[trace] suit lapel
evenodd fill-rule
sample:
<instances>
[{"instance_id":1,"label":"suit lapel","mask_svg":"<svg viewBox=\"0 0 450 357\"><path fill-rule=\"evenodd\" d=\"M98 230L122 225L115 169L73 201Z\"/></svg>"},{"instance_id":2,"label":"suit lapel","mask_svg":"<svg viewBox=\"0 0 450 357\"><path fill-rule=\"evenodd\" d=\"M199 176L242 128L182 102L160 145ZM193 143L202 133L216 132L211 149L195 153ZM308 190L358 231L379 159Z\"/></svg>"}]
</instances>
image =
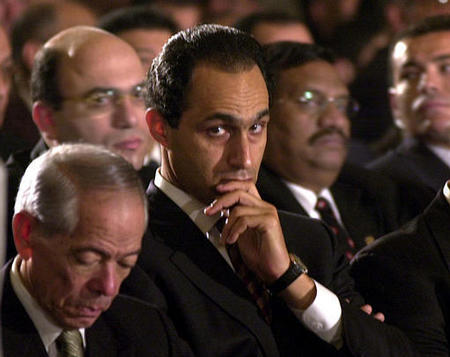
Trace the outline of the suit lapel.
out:
<instances>
[{"instance_id":1,"label":"suit lapel","mask_svg":"<svg viewBox=\"0 0 450 357\"><path fill-rule=\"evenodd\" d=\"M308 216L307 212L304 209L287 186L282 182L278 176L265 166L262 165L258 176L257 187L262 199L276 206L278 210L282 210Z\"/></svg>"},{"instance_id":2,"label":"suit lapel","mask_svg":"<svg viewBox=\"0 0 450 357\"><path fill-rule=\"evenodd\" d=\"M158 189L151 184L149 191L150 199L151 231L155 239L161 238L164 244L172 248L174 252L170 259L180 272L216 304L228 314L248 328L253 335L257 338L265 351L273 351L276 347L270 329L262 318L258 317L258 309L252 301L246 288L216 249L183 211ZM241 313L244 311L254 311L254 313Z\"/></svg>"},{"instance_id":3,"label":"suit lapel","mask_svg":"<svg viewBox=\"0 0 450 357\"><path fill-rule=\"evenodd\" d=\"M448 270L450 271L450 225L448 224L450 221L450 210L449 205L444 196L442 190L440 191L430 206L424 211L424 219L435 243L436 243L445 262Z\"/></svg>"},{"instance_id":4,"label":"suit lapel","mask_svg":"<svg viewBox=\"0 0 450 357\"><path fill-rule=\"evenodd\" d=\"M38 333L34 325L13 290L10 279L9 274L12 264L12 260L1 270L1 277L4 282L3 287L1 316L2 324L3 351L5 357L13 356L47 357L47 353Z\"/></svg>"}]
</instances>

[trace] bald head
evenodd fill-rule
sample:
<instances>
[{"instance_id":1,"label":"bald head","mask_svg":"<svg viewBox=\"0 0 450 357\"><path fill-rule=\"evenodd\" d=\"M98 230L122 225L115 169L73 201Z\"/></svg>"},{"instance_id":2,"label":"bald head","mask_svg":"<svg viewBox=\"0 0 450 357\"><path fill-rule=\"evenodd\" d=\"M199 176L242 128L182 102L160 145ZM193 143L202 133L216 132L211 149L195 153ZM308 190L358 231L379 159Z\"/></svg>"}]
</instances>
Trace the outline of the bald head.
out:
<instances>
[{"instance_id":1,"label":"bald head","mask_svg":"<svg viewBox=\"0 0 450 357\"><path fill-rule=\"evenodd\" d=\"M153 145L145 123L144 114L145 109L142 97L142 83L144 79L144 70L136 52L128 43L109 33L93 27L78 26L64 30L46 42L38 54L33 68L31 84L33 103L33 118L48 146L52 147L62 143L73 142L84 142L103 145L120 154L138 169L142 166L144 158Z\"/></svg>"}]
</instances>

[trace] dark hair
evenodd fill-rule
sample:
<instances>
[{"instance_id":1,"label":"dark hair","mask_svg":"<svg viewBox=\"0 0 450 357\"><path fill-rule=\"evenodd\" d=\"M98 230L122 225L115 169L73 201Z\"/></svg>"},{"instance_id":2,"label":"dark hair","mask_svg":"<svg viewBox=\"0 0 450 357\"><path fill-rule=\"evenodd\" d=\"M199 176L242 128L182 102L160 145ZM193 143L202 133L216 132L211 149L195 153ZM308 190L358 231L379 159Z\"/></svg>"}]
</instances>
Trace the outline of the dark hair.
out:
<instances>
[{"instance_id":1,"label":"dark hair","mask_svg":"<svg viewBox=\"0 0 450 357\"><path fill-rule=\"evenodd\" d=\"M44 42L53 34L52 30L56 21L56 13L55 6L50 3L44 3L40 4L32 5L21 14L13 24L11 32L11 36L12 56L15 63L18 66L28 74L28 70L22 60L22 50L26 42L33 40L40 42Z\"/></svg>"},{"instance_id":2,"label":"dark hair","mask_svg":"<svg viewBox=\"0 0 450 357\"><path fill-rule=\"evenodd\" d=\"M60 109L63 99L60 93L58 78L58 65L63 55L62 51L55 48L48 47L44 47L40 49L35 58L31 76L31 96L33 102L40 100L44 102L56 110Z\"/></svg>"},{"instance_id":3,"label":"dark hair","mask_svg":"<svg viewBox=\"0 0 450 357\"><path fill-rule=\"evenodd\" d=\"M233 27L245 32L252 34L256 26L262 23L267 23L279 25L295 24L299 23L303 23L299 17L293 16L283 12L276 12L263 11L259 12L253 13L240 19L235 23Z\"/></svg>"},{"instance_id":4,"label":"dark hair","mask_svg":"<svg viewBox=\"0 0 450 357\"><path fill-rule=\"evenodd\" d=\"M296 42L285 41L264 45L263 49L268 73L275 83L277 82L280 72L287 69L300 66L306 63L314 61L325 61L331 64L335 63L335 55L330 49L314 44L308 44Z\"/></svg>"},{"instance_id":5,"label":"dark hair","mask_svg":"<svg viewBox=\"0 0 450 357\"><path fill-rule=\"evenodd\" d=\"M450 15L439 15L426 18L410 26L404 30L400 31L394 38L391 42L388 52L388 59L389 63L388 68L388 81L391 85L393 81L392 64L392 57L394 49L397 43L403 40L410 38L422 36L433 32L450 31Z\"/></svg>"},{"instance_id":6,"label":"dark hair","mask_svg":"<svg viewBox=\"0 0 450 357\"><path fill-rule=\"evenodd\" d=\"M238 72L250 69L257 64L267 84L270 101L272 86L266 73L264 59L261 47L251 36L234 28L210 24L208 25L201 25L178 33L170 38L159 55L154 60L147 77L147 87L146 106L154 108L165 118L171 127L177 128L183 111L185 107L185 96L195 67L200 63L206 63L229 72Z\"/></svg>"},{"instance_id":7,"label":"dark hair","mask_svg":"<svg viewBox=\"0 0 450 357\"><path fill-rule=\"evenodd\" d=\"M150 30L155 29L161 29L166 30L173 34L177 32L178 28L175 22L170 17L155 9L151 9L147 6L135 6L133 7L122 8L106 14L99 19L98 27L116 35L126 31L137 29L146 29Z\"/></svg>"}]
</instances>

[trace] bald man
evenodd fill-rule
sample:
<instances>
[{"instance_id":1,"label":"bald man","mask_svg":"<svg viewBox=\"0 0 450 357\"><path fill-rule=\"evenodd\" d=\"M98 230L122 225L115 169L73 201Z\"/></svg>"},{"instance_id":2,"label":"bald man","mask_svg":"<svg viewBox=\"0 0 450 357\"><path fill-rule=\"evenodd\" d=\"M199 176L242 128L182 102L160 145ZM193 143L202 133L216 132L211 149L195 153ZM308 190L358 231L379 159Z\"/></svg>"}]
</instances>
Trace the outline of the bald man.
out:
<instances>
[{"instance_id":1,"label":"bald man","mask_svg":"<svg viewBox=\"0 0 450 357\"><path fill-rule=\"evenodd\" d=\"M122 156L140 172L145 185L150 181L156 168L147 166L142 170L146 155L151 150L153 143L147 130L144 115L143 90L144 69L136 52L129 44L115 36L102 30L91 27L82 26L68 29L51 38L38 53L33 69L31 83L33 106L33 119L42 137L41 141L30 151L12 156L8 162L10 205L11 211L19 180L30 161L48 149L62 143L83 142L104 146ZM15 252L8 251L8 255Z\"/></svg>"}]
</instances>

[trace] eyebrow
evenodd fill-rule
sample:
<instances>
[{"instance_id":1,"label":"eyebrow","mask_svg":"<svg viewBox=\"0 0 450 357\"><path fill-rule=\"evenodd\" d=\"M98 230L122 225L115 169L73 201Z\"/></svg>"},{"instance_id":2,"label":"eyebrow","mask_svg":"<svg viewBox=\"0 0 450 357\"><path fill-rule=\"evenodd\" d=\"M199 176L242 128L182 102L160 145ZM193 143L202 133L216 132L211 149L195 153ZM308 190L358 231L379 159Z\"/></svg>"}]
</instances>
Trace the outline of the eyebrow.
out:
<instances>
[{"instance_id":1,"label":"eyebrow","mask_svg":"<svg viewBox=\"0 0 450 357\"><path fill-rule=\"evenodd\" d=\"M92 247L83 247L81 248L75 248L74 251L76 253L93 252L100 255L100 256L108 258L111 258L111 255L108 253L98 248ZM122 258L134 255L139 255L141 251L141 249L137 249L137 250L130 252L129 252L122 256L120 257Z\"/></svg>"},{"instance_id":2,"label":"eyebrow","mask_svg":"<svg viewBox=\"0 0 450 357\"><path fill-rule=\"evenodd\" d=\"M241 120L241 118L235 116L230 114L217 112L209 116L204 120L206 121L217 120L221 120L231 124L238 124ZM259 120L268 115L269 115L269 109L267 108L257 113L251 121L255 122Z\"/></svg>"},{"instance_id":3,"label":"eyebrow","mask_svg":"<svg viewBox=\"0 0 450 357\"><path fill-rule=\"evenodd\" d=\"M443 61L450 60L450 54L442 54L444 55L439 55L431 59L431 62L438 62ZM403 64L402 68L409 67L418 67L416 66L422 67L423 65L417 62L412 60L413 61L409 61L404 64Z\"/></svg>"},{"instance_id":4,"label":"eyebrow","mask_svg":"<svg viewBox=\"0 0 450 357\"><path fill-rule=\"evenodd\" d=\"M115 92L123 92L122 90L114 87L94 87L80 97L87 97L95 93L102 92L112 91ZM131 90L139 86L145 86L145 81L142 81L138 83L132 86L131 86L130 90Z\"/></svg>"}]
</instances>

